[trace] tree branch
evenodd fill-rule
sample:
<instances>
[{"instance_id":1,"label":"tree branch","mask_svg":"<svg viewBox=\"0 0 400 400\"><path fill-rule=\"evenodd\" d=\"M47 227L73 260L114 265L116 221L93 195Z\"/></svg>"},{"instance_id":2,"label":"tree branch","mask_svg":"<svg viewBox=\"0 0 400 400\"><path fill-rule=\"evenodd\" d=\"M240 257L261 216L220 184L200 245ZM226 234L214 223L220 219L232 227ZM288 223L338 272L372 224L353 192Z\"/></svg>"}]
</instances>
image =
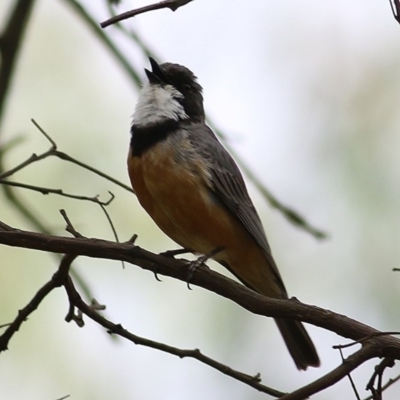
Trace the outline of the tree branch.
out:
<instances>
[{"instance_id":1,"label":"tree branch","mask_svg":"<svg viewBox=\"0 0 400 400\"><path fill-rule=\"evenodd\" d=\"M144 338L136 335L123 328L121 324L115 324L102 316L98 313L89 305L84 302L74 286L72 280L68 279L64 285L66 289L70 303L84 314L108 330L108 334L115 334L124 338L132 342L137 345L141 345L164 352L183 358L187 357L195 359L215 369L264 393L277 397L282 397L284 393L261 384L258 375L252 376L235 370L203 354L198 349L192 350L180 349L169 345Z\"/></svg>"},{"instance_id":2,"label":"tree branch","mask_svg":"<svg viewBox=\"0 0 400 400\"><path fill-rule=\"evenodd\" d=\"M6 185L25 189L38 192L44 195L52 194L56 194L65 197L83 201L87 201L92 202L98 204L102 206L106 206L110 204L115 197L110 191L110 197L107 201L103 201L99 200L99 196L98 195L91 197L70 194L65 192L61 189L57 189L41 187L8 180L0 179L0 185Z\"/></svg>"},{"instance_id":3,"label":"tree branch","mask_svg":"<svg viewBox=\"0 0 400 400\"><path fill-rule=\"evenodd\" d=\"M99 24L103 29L111 25L127 19L135 17L137 15L151 11L157 10L165 8L169 8L170 10L175 11L179 8L194 0L167 0L157 3L153 4L139 8L120 14L109 19Z\"/></svg>"},{"instance_id":4,"label":"tree branch","mask_svg":"<svg viewBox=\"0 0 400 400\"><path fill-rule=\"evenodd\" d=\"M205 267L200 267L195 273L190 283L216 293L235 302L250 312L260 315L276 318L290 318L306 322L334 332L343 337L355 340L371 337L362 343L364 347L370 342L379 343L380 353L375 356L389 357L400 360L400 340L391 336L379 336L380 331L347 317L322 308L301 303L297 299L281 300L269 298L261 295L232 280ZM160 256L128 243L117 243L99 239L77 238L70 238L47 235L15 229L5 224L0 221L0 243L11 246L27 248L56 253L67 253L97 258L123 261L153 272L157 270L157 274L173 277L186 283L188 274L187 261Z\"/></svg>"},{"instance_id":5,"label":"tree branch","mask_svg":"<svg viewBox=\"0 0 400 400\"><path fill-rule=\"evenodd\" d=\"M22 324L28 317L31 314L36 310L44 298L54 289L62 285L69 270L71 264L76 257L75 255L65 255L62 259L58 271L53 276L50 281L45 284L36 294L33 298L23 309L19 310L17 317L0 337L0 352L7 350L9 341L12 337L19 329Z\"/></svg>"},{"instance_id":6,"label":"tree branch","mask_svg":"<svg viewBox=\"0 0 400 400\"><path fill-rule=\"evenodd\" d=\"M291 393L280 398L280 400L302 400L333 385L345 377L363 363L368 360L377 356L377 352L378 350L375 343L369 343L350 356L339 366L329 373L313 382Z\"/></svg>"}]
</instances>

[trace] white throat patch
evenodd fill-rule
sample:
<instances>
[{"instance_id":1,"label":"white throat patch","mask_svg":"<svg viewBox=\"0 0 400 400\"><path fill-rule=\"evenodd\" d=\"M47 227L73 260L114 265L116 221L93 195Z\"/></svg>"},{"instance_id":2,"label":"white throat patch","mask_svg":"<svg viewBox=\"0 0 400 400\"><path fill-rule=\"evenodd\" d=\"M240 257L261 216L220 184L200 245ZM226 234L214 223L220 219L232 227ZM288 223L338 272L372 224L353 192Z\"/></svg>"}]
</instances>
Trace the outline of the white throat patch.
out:
<instances>
[{"instance_id":1,"label":"white throat patch","mask_svg":"<svg viewBox=\"0 0 400 400\"><path fill-rule=\"evenodd\" d=\"M161 86L161 85L146 83L140 93L138 101L136 105L133 117L133 124L140 126L147 126L156 125L167 120L172 120L187 119L188 117L179 101L183 96L180 92L170 85Z\"/></svg>"}]
</instances>

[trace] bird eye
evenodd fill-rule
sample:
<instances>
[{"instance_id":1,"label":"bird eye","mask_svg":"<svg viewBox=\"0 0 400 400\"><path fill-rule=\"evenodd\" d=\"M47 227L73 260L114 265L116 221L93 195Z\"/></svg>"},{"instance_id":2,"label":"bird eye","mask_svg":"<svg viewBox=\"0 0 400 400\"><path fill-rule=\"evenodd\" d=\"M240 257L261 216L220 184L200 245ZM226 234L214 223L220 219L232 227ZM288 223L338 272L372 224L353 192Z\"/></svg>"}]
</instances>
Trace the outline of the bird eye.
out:
<instances>
[{"instance_id":1,"label":"bird eye","mask_svg":"<svg viewBox=\"0 0 400 400\"><path fill-rule=\"evenodd\" d=\"M190 91L192 88L190 84L184 84L184 87L183 87L185 91Z\"/></svg>"}]
</instances>

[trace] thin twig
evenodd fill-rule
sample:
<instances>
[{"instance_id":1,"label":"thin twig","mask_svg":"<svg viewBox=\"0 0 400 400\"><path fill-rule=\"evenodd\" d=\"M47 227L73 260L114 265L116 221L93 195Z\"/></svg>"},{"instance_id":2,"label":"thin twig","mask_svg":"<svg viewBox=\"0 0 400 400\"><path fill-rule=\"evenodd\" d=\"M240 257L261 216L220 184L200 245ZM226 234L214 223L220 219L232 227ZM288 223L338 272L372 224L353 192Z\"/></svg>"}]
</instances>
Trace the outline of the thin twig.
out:
<instances>
[{"instance_id":1,"label":"thin twig","mask_svg":"<svg viewBox=\"0 0 400 400\"><path fill-rule=\"evenodd\" d=\"M104 213L109 224L113 233L115 241L119 243L119 238L113 222L104 204L99 204L99 205ZM124 261L121 261L122 266L123 270L125 268L125 264ZM113 192L112 194L109 190L109 194L114 197Z\"/></svg>"},{"instance_id":2,"label":"thin twig","mask_svg":"<svg viewBox=\"0 0 400 400\"><path fill-rule=\"evenodd\" d=\"M388 388L395 383L400 380L400 375L399 375L394 378L389 379L387 383L386 381L386 384L382 386L382 392L386 390ZM374 398L372 394L371 395L364 399L365 400L374 400Z\"/></svg>"},{"instance_id":3,"label":"thin twig","mask_svg":"<svg viewBox=\"0 0 400 400\"><path fill-rule=\"evenodd\" d=\"M353 380L350 371L347 375L354 393L357 399L357 400L361 400L355 384ZM345 359L343 355L343 352L341 348L339 348L339 352L341 357L342 363L346 360Z\"/></svg>"},{"instance_id":4,"label":"thin twig","mask_svg":"<svg viewBox=\"0 0 400 400\"><path fill-rule=\"evenodd\" d=\"M103 29L111 25L127 19L135 17L137 15L148 12L161 9L168 8L174 11L183 6L194 0L167 0L157 3L153 4L139 8L120 14L109 19L99 24Z\"/></svg>"},{"instance_id":5,"label":"thin twig","mask_svg":"<svg viewBox=\"0 0 400 400\"><path fill-rule=\"evenodd\" d=\"M65 210L61 208L60 213L64 219L67 225L66 227L66 231L72 234L74 237L79 238L83 238L84 236L77 231L73 226Z\"/></svg>"},{"instance_id":6,"label":"thin twig","mask_svg":"<svg viewBox=\"0 0 400 400\"><path fill-rule=\"evenodd\" d=\"M51 148L55 150L57 149L57 145L56 143L36 121L32 118L31 121L34 125L50 143L51 144Z\"/></svg>"},{"instance_id":7,"label":"thin twig","mask_svg":"<svg viewBox=\"0 0 400 400\"><path fill-rule=\"evenodd\" d=\"M109 199L107 201L103 201L99 200L99 196L90 197L66 193L61 189L55 189L36 186L8 180L0 179L0 184L26 189L38 192L44 195L53 194L60 195L60 196L74 199L79 200L92 202L98 204L103 207L109 205L112 200L114 199L114 195Z\"/></svg>"},{"instance_id":8,"label":"thin twig","mask_svg":"<svg viewBox=\"0 0 400 400\"><path fill-rule=\"evenodd\" d=\"M372 343L363 347L355 353L350 356L339 366L327 374L311 383L291 393L280 398L280 400L303 400L327 388L332 386L348 375L348 374L366 361L376 356L376 350L374 344Z\"/></svg>"},{"instance_id":9,"label":"thin twig","mask_svg":"<svg viewBox=\"0 0 400 400\"><path fill-rule=\"evenodd\" d=\"M335 345L331 347L334 349L342 349L346 348L351 347L357 344L361 344L375 337L383 336L396 335L400 335L400 331L387 331L383 332L377 332L360 339L347 344L339 345Z\"/></svg>"},{"instance_id":10,"label":"thin twig","mask_svg":"<svg viewBox=\"0 0 400 400\"><path fill-rule=\"evenodd\" d=\"M382 380L384 372L387 368L392 368L395 364L394 359L390 358L384 358L375 368L374 372L371 378L366 387L366 391L367 390L371 391L372 398L378 400L382 399L382 395L383 389ZM376 379L378 381L375 388Z\"/></svg>"},{"instance_id":11,"label":"thin twig","mask_svg":"<svg viewBox=\"0 0 400 400\"><path fill-rule=\"evenodd\" d=\"M215 369L258 390L276 397L282 397L284 393L264 385L260 383L259 375L252 376L235 370L226 365L218 362L200 352L198 349L192 350L181 349L141 337L134 334L125 329L119 324L115 324L110 321L99 314L90 306L84 302L74 286L72 280L68 280L65 285L69 300L75 307L80 309L83 313L106 329L111 334L115 334L124 338L136 344L159 350L182 358L193 358Z\"/></svg>"}]
</instances>

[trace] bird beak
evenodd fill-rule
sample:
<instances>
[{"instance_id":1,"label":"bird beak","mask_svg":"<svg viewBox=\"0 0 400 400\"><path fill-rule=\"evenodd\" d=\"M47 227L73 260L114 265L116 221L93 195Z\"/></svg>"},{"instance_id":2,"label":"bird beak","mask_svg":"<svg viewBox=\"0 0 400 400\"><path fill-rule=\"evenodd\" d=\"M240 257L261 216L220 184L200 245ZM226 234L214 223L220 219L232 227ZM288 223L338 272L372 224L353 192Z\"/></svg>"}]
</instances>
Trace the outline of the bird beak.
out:
<instances>
[{"instance_id":1,"label":"bird beak","mask_svg":"<svg viewBox=\"0 0 400 400\"><path fill-rule=\"evenodd\" d=\"M147 70L149 69L145 69L145 72L148 78L150 83L155 84L168 84L170 83L161 69L158 63L151 57L149 57L150 62L152 70L152 71Z\"/></svg>"}]
</instances>

